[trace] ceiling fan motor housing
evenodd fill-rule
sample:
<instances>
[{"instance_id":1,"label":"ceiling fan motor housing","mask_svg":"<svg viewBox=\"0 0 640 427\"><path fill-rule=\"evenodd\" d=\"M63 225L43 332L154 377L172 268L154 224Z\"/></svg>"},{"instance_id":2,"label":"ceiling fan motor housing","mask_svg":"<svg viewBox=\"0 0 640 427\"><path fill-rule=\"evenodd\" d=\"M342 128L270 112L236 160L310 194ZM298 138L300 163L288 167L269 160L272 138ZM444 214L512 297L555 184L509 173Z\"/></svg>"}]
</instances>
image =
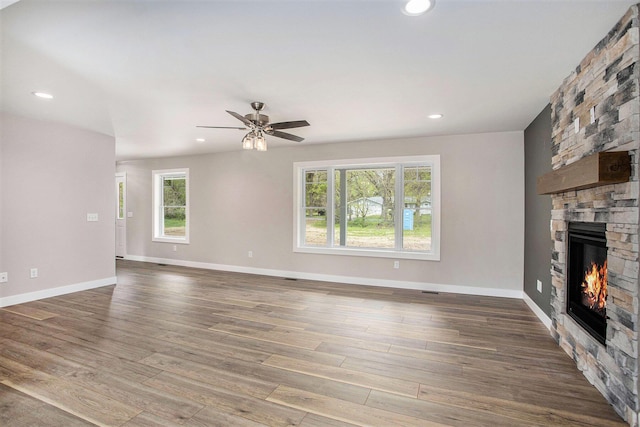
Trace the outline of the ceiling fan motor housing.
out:
<instances>
[{"instance_id":1,"label":"ceiling fan motor housing","mask_svg":"<svg viewBox=\"0 0 640 427\"><path fill-rule=\"evenodd\" d=\"M268 124L269 122L269 116L262 114L258 114L258 119L256 124L256 114L254 113L249 113L251 114L246 114L244 117L253 123L259 126L264 126Z\"/></svg>"}]
</instances>

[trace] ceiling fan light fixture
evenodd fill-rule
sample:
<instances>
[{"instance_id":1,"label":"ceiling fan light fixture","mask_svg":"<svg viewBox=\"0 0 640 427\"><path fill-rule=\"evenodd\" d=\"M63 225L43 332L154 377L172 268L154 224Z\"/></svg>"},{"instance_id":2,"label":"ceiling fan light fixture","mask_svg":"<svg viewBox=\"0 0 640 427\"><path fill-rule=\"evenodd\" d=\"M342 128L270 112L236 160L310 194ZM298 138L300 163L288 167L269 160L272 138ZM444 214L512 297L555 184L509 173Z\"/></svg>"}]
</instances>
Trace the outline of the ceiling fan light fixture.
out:
<instances>
[{"instance_id":1,"label":"ceiling fan light fixture","mask_svg":"<svg viewBox=\"0 0 640 427\"><path fill-rule=\"evenodd\" d=\"M255 149L258 151L267 151L267 144L266 140L262 134L261 131L255 139Z\"/></svg>"},{"instance_id":2,"label":"ceiling fan light fixture","mask_svg":"<svg viewBox=\"0 0 640 427\"><path fill-rule=\"evenodd\" d=\"M248 150L252 150L254 147L254 137L253 132L249 132L243 139L242 141L242 145L243 149Z\"/></svg>"},{"instance_id":3,"label":"ceiling fan light fixture","mask_svg":"<svg viewBox=\"0 0 640 427\"><path fill-rule=\"evenodd\" d=\"M435 5L435 0L409 0L403 9L403 14L410 16L418 16L423 14L432 9Z\"/></svg>"}]
</instances>

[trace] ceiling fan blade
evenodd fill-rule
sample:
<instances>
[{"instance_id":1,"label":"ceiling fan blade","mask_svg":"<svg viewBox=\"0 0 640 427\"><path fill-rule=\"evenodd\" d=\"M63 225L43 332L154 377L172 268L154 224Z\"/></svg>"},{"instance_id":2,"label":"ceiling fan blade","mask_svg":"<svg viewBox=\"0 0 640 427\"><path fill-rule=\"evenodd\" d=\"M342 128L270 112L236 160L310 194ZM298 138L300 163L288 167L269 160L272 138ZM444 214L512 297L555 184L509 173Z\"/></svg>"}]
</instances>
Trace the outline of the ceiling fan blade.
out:
<instances>
[{"instance_id":1,"label":"ceiling fan blade","mask_svg":"<svg viewBox=\"0 0 640 427\"><path fill-rule=\"evenodd\" d=\"M226 112L244 123L247 127L251 128L253 125L253 123L249 120L243 116L237 113L232 111L226 110Z\"/></svg>"},{"instance_id":2,"label":"ceiling fan blade","mask_svg":"<svg viewBox=\"0 0 640 427\"><path fill-rule=\"evenodd\" d=\"M277 137L297 142L300 142L304 140L304 138L291 134L275 130L270 130L272 131L264 131L268 134Z\"/></svg>"},{"instance_id":3,"label":"ceiling fan blade","mask_svg":"<svg viewBox=\"0 0 640 427\"><path fill-rule=\"evenodd\" d=\"M247 128L241 127L235 127L217 126L195 126L198 128L203 128L222 129L234 129L243 130L247 130Z\"/></svg>"},{"instance_id":4,"label":"ceiling fan blade","mask_svg":"<svg viewBox=\"0 0 640 427\"><path fill-rule=\"evenodd\" d=\"M270 124L271 128L276 129L286 129L310 126L310 124L305 120L299 120L297 121L279 122Z\"/></svg>"}]
</instances>

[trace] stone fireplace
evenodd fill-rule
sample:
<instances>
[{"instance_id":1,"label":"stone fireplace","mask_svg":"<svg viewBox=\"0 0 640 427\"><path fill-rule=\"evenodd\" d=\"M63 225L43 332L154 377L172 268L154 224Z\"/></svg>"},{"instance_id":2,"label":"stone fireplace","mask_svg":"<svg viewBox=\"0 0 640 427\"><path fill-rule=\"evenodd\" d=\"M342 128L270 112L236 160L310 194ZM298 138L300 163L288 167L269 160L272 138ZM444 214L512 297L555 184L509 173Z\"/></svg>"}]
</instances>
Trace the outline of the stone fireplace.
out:
<instances>
[{"instance_id":1,"label":"stone fireplace","mask_svg":"<svg viewBox=\"0 0 640 427\"><path fill-rule=\"evenodd\" d=\"M638 354L639 269L638 226L639 222L638 151L640 140L640 107L638 77L640 73L639 13L637 5L632 7L610 32L583 60L552 96L552 169L557 171L598 152L625 151L630 155L631 175L629 182L600 185L558 192L552 195L551 235L553 242L552 260L551 333L558 343L575 361L578 367L630 425L638 426L640 409L638 371L640 360ZM569 265L578 250L569 240L570 229L576 228L574 224L587 224L587 228L602 228L604 241L600 249L587 249L606 259L607 279L606 315L601 316L606 325L599 339L574 316L568 289L571 274Z\"/></svg>"}]
</instances>

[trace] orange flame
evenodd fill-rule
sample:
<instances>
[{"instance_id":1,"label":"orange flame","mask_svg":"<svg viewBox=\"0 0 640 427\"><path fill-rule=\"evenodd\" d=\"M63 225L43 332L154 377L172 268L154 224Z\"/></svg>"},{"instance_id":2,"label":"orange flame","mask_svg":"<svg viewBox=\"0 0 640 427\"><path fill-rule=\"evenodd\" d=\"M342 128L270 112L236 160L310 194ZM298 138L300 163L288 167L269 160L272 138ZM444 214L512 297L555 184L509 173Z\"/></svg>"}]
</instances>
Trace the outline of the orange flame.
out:
<instances>
[{"instance_id":1,"label":"orange flame","mask_svg":"<svg viewBox=\"0 0 640 427\"><path fill-rule=\"evenodd\" d=\"M590 269L587 270L582 285L582 300L583 304L593 310L598 312L603 315L605 311L607 294L607 262L605 259L603 266L599 268L593 261Z\"/></svg>"}]
</instances>

